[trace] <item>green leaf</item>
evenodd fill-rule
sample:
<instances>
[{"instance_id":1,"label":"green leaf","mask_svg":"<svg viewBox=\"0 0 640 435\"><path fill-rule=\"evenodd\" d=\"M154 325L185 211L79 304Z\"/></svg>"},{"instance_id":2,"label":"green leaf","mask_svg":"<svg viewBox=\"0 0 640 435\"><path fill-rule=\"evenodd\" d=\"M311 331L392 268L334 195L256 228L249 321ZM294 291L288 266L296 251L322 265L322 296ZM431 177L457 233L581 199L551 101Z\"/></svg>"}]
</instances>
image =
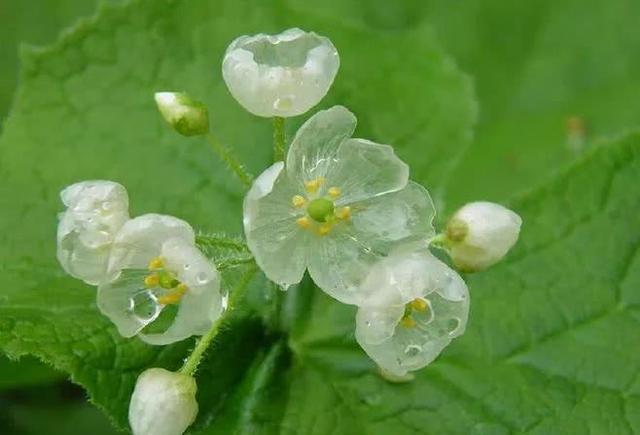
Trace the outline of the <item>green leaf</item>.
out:
<instances>
[{"instance_id":1,"label":"green leaf","mask_svg":"<svg viewBox=\"0 0 640 435\"><path fill-rule=\"evenodd\" d=\"M154 108L153 93L159 90L184 90L208 105L215 134L227 144L233 144L250 171L258 174L269 164L271 149L271 122L246 114L229 95L221 79L220 61L227 44L240 33L276 32L297 25L331 37L342 57L341 71L322 107L343 103L359 116L358 136L395 145L400 155L411 163L414 177L437 190L469 141L475 108L469 81L437 45L429 28L421 22L404 29L378 31L366 25L352 25L340 15L317 16L283 3L276 5L238 1L182 1L138 0L121 7L103 6L97 17L80 23L51 47L23 51L21 85L0 142L0 208L0 285L2 289L0 309L0 347L12 357L31 353L70 374L73 381L86 387L92 401L107 411L118 427L126 427L128 400L138 373L151 366L178 369L193 341L162 348L150 347L135 339L122 339L95 307L95 290L66 276L55 261L54 235L61 187L78 180L104 178L119 181L129 189L132 215L154 212L174 214L207 231L240 232L242 188L201 140L182 138L166 127ZM291 355L284 336L273 329L274 297L260 276L249 283L246 306L230 315L199 372L200 428L215 420L237 426L235 415L245 415L245 392L257 390L274 375L287 377L284 371L262 369L264 360L277 367L286 367ZM244 274L233 267L223 283L228 289ZM285 396L266 404L278 410ZM295 119L288 127L291 134L302 119Z\"/></svg>"},{"instance_id":2,"label":"green leaf","mask_svg":"<svg viewBox=\"0 0 640 435\"><path fill-rule=\"evenodd\" d=\"M474 76L481 108L474 143L451 178L447 198L453 207L476 198L503 200L546 178L552 170L560 168L607 138L640 125L637 114L640 110L640 76L636 73L640 68L640 32L635 31L640 13L640 2L623 0L585 2L580 0L547 0L531 2L495 0L430 0L413 14L424 13L435 26L440 41L453 54L463 69ZM570 140L570 129L577 133L576 126L567 128L571 117L581 118L584 128L582 141Z\"/></svg>"},{"instance_id":3,"label":"green leaf","mask_svg":"<svg viewBox=\"0 0 640 435\"><path fill-rule=\"evenodd\" d=\"M8 112L11 100L17 84L18 74L18 47L21 43L40 44L50 41L66 26L81 16L89 15L94 9L97 2L84 0L57 0L53 2L46 0L31 0L27 8L22 0L4 0L2 4L2 12L0 16L0 51L2 55L0 59L0 126ZM115 3L121 0L107 0Z\"/></svg>"}]
</instances>

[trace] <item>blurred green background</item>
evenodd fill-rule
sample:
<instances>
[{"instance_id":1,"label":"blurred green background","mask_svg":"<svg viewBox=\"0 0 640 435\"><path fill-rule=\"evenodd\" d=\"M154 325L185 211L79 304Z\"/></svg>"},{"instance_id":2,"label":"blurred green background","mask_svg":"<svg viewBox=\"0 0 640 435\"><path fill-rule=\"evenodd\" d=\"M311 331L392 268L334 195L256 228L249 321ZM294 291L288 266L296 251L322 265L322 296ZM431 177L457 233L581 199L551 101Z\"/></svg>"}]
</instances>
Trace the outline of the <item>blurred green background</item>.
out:
<instances>
[{"instance_id":1,"label":"blurred green background","mask_svg":"<svg viewBox=\"0 0 640 435\"><path fill-rule=\"evenodd\" d=\"M361 8L367 12L362 19L387 27L400 27L419 20L426 20L434 26L440 42L455 59L461 69L473 77L479 105L479 114L473 145L449 182L450 202L446 209L471 199L504 200L539 182L604 139L636 126L639 106L640 79L630 73L640 71L640 37L637 30L640 2L630 0L600 1L554 0L516 1L494 0L407 0L390 15L382 0L348 2L328 1L308 6L320 16L325 8L345 8L345 16L359 16L351 10ZM0 357L0 434L62 434L91 433L95 435L114 433L105 416L87 403L84 391L67 381L64 375L27 357L16 363ZM39 45L53 42L59 33L82 17L93 13L97 2L90 0L0 0L0 121L8 116L12 97L18 84L19 47L22 43ZM456 178L477 181L473 183L456 183Z\"/></svg>"}]
</instances>

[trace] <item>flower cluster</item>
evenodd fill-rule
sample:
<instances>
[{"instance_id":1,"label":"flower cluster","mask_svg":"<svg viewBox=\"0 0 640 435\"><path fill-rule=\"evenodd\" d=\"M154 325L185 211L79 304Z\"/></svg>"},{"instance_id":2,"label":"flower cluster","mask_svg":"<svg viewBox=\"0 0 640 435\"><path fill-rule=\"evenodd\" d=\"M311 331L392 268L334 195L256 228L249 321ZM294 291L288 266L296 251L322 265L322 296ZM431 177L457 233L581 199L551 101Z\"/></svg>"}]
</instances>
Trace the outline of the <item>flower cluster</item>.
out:
<instances>
[{"instance_id":1,"label":"flower cluster","mask_svg":"<svg viewBox=\"0 0 640 435\"><path fill-rule=\"evenodd\" d=\"M493 203L479 202L468 204L455 213L442 233L437 234L433 224L436 209L427 189L410 179L410 167L396 155L392 146L353 137L357 122L354 114L340 105L316 112L298 129L285 156L284 118L306 113L327 94L340 65L337 49L328 38L294 28L277 35L241 36L232 42L223 57L222 72L230 93L246 110L260 117L274 117L274 163L253 180L229 148L217 141L210 132L207 107L182 93L161 92L154 95L161 115L174 130L185 136L204 136L239 179L250 187L243 202L243 221L246 244L265 276L284 291L301 281L306 271L321 290L340 302L357 306L354 337L387 379L409 379L410 373L431 363L453 339L464 333L469 313L469 291L461 276L430 250L444 249L454 266L465 273L483 270L499 261L517 241L522 219L509 209ZM185 221L169 216L149 214L129 219L127 190L115 182L93 181L74 184L61 193L67 209L61 216L58 232L58 258L63 268L71 275L97 287L97 305L125 337L137 336L149 344L162 345L205 334L179 373L153 368L141 374L132 397L129 417L134 434L182 434L198 414L193 373L216 329L214 322L222 316L226 302L220 290L220 278L215 265L196 248L194 231Z\"/></svg>"},{"instance_id":2,"label":"flower cluster","mask_svg":"<svg viewBox=\"0 0 640 435\"><path fill-rule=\"evenodd\" d=\"M99 310L114 323L123 337L137 336L149 344L169 344L196 335L203 335L221 314L223 303L218 272L214 264L195 247L195 232L188 223L172 216L149 214L129 219L127 193L124 187L112 181L85 181L67 187L61 194L63 202L68 208L61 216L58 232L58 257L61 264L69 274L97 287L97 303Z\"/></svg>"}]
</instances>

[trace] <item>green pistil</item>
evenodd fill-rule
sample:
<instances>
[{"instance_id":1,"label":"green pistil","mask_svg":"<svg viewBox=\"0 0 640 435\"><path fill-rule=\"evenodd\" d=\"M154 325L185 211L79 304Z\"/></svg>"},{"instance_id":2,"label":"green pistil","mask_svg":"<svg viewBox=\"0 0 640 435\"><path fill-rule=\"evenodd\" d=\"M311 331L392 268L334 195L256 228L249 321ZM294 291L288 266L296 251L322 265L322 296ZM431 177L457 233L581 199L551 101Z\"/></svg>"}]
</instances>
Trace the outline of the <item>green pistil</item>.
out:
<instances>
[{"instance_id":1,"label":"green pistil","mask_svg":"<svg viewBox=\"0 0 640 435\"><path fill-rule=\"evenodd\" d=\"M334 215L335 208L334 204L331 200L324 198L317 198L310 202L307 208L307 212L311 218L317 222L322 223L326 222L330 217Z\"/></svg>"}]
</instances>

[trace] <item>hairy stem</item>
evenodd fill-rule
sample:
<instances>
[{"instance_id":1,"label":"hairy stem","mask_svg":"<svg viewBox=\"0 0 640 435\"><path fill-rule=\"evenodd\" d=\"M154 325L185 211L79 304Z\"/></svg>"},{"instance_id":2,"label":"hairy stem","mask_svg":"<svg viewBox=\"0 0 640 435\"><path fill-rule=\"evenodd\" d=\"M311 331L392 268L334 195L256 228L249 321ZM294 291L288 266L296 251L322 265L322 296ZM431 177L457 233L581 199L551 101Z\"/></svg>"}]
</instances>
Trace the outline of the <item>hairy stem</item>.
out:
<instances>
[{"instance_id":1,"label":"hairy stem","mask_svg":"<svg viewBox=\"0 0 640 435\"><path fill-rule=\"evenodd\" d=\"M233 151L215 138L211 133L206 135L206 139L208 143L218 155L220 158L244 185L248 187L252 185L253 178L233 153Z\"/></svg>"},{"instance_id":2,"label":"hairy stem","mask_svg":"<svg viewBox=\"0 0 640 435\"><path fill-rule=\"evenodd\" d=\"M274 162L283 161L285 156L285 118L281 117L273 117L273 125L274 129L273 134L274 158Z\"/></svg>"}]
</instances>

